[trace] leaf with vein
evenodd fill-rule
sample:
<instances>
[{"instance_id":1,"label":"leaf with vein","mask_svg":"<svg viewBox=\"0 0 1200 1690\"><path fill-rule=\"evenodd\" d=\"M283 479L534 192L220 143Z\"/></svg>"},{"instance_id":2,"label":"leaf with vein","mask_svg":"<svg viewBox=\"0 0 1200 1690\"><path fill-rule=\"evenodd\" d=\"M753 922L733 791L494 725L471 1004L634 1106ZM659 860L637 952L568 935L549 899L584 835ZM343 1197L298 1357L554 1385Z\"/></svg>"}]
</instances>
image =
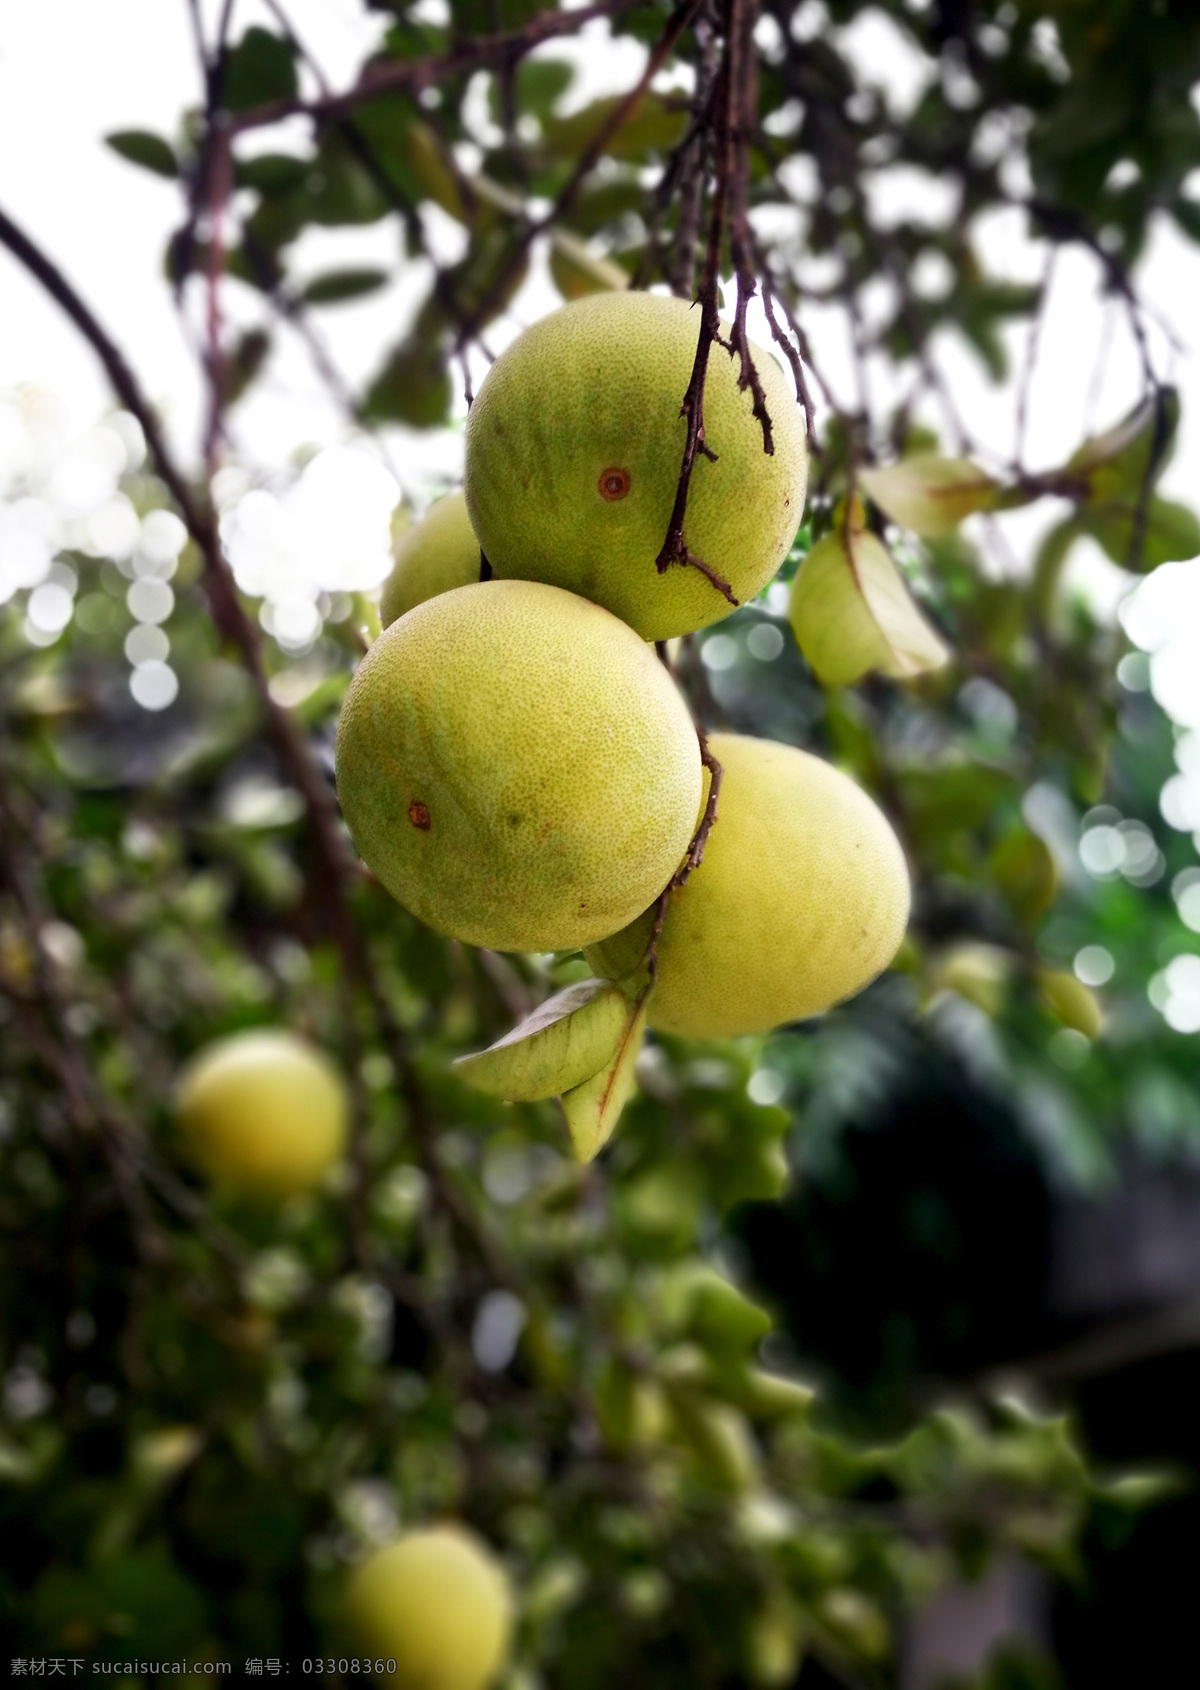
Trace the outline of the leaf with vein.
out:
<instances>
[{"instance_id":1,"label":"leaf with vein","mask_svg":"<svg viewBox=\"0 0 1200 1690\"><path fill-rule=\"evenodd\" d=\"M943 666L948 660L949 650L918 608L888 550L876 536L866 531L845 533L839 530L826 535L813 546L800 568L793 587L789 616L800 649L823 685L850 684L872 670L904 680Z\"/></svg>"},{"instance_id":2,"label":"leaf with vein","mask_svg":"<svg viewBox=\"0 0 1200 1690\"><path fill-rule=\"evenodd\" d=\"M622 990L609 980L590 979L569 986L540 1005L528 1017L488 1049L458 1059L453 1065L460 1077L479 1090L508 1101L525 1102L551 1098L576 1087L607 1066L620 1045L627 1021L627 1001Z\"/></svg>"}]
</instances>

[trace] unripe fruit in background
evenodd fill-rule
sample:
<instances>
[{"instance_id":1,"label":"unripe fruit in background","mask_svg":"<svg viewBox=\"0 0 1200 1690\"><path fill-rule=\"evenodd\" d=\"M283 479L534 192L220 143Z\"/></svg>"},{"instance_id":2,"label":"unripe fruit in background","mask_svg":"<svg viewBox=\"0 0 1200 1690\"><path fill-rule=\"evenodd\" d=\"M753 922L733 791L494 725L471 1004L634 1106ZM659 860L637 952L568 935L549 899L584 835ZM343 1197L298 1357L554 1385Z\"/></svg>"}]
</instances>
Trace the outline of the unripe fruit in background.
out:
<instances>
[{"instance_id":1,"label":"unripe fruit in background","mask_svg":"<svg viewBox=\"0 0 1200 1690\"><path fill-rule=\"evenodd\" d=\"M395 548L395 562L380 596L380 619L384 628L423 601L451 589L479 581L481 568L480 546L470 523L462 490L445 495L402 534Z\"/></svg>"},{"instance_id":2,"label":"unripe fruit in background","mask_svg":"<svg viewBox=\"0 0 1200 1690\"><path fill-rule=\"evenodd\" d=\"M673 893L659 942L657 979L649 1003L649 1024L666 1031L702 1038L759 1032L818 1013L862 989L889 964L903 938L909 910L909 882L903 851L884 815L861 787L820 759L787 745L721 733L709 742L724 771L717 813L701 864L684 886ZM633 971L645 949L654 912L648 911L630 929L588 949L587 960L597 974L620 979Z\"/></svg>"},{"instance_id":3,"label":"unripe fruit in background","mask_svg":"<svg viewBox=\"0 0 1200 1690\"><path fill-rule=\"evenodd\" d=\"M505 1657L512 1628L512 1604L507 1578L499 1562L473 1534L456 1524L413 1530L371 1556L350 1575L346 1591L346 1613L351 1630L372 1656L396 1660L396 1671L386 1679L400 1690L483 1690L492 1683Z\"/></svg>"},{"instance_id":4,"label":"unripe fruit in background","mask_svg":"<svg viewBox=\"0 0 1200 1690\"><path fill-rule=\"evenodd\" d=\"M615 932L658 895L684 854L696 823L703 786L696 733L681 695L651 648L608 611L554 587L527 581L492 581L451 590L418 606L380 635L353 678L338 726L338 790L348 825L364 859L392 895L430 926L469 943L501 950L568 950Z\"/></svg>"},{"instance_id":5,"label":"unripe fruit in background","mask_svg":"<svg viewBox=\"0 0 1200 1690\"><path fill-rule=\"evenodd\" d=\"M314 1188L341 1154L347 1137L348 1105L343 1080L331 1061L321 1052L285 1030L255 1029L233 1035L206 1047L186 1066L175 1095L175 1114L188 1156L213 1182L244 1194L277 1198Z\"/></svg>"},{"instance_id":6,"label":"unripe fruit in background","mask_svg":"<svg viewBox=\"0 0 1200 1690\"><path fill-rule=\"evenodd\" d=\"M604 605L647 639L664 639L712 623L731 612L726 598L696 568L672 565L660 576L655 566L672 514L687 427L679 409L691 376L700 318L685 300L636 292L600 293L572 303L532 325L492 366L468 415L465 490L472 523L496 576L533 578L561 586ZM805 422L774 357L754 346L754 364L765 391L774 437L774 455L767 455L749 391L738 391L739 362L716 344L710 351L704 395L705 440L718 461L696 455L683 528L687 545L728 583L739 603L750 599L772 578L788 551L803 513L807 471Z\"/></svg>"}]
</instances>

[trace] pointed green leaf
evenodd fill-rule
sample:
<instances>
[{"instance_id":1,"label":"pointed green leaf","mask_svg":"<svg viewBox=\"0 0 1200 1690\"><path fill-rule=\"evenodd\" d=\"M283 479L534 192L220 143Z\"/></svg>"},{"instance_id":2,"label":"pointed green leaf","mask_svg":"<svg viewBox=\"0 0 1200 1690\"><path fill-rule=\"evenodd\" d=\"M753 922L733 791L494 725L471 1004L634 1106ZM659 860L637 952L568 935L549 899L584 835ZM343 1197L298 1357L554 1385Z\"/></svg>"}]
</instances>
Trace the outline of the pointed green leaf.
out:
<instances>
[{"instance_id":1,"label":"pointed green leaf","mask_svg":"<svg viewBox=\"0 0 1200 1690\"><path fill-rule=\"evenodd\" d=\"M633 1088L635 1062L645 1035L647 1002L645 997L639 1004L624 1003L625 1022L615 1054L605 1068L563 1095L561 1099L577 1160L589 1163L609 1139Z\"/></svg>"},{"instance_id":2,"label":"pointed green leaf","mask_svg":"<svg viewBox=\"0 0 1200 1690\"><path fill-rule=\"evenodd\" d=\"M944 666L950 653L919 610L886 547L873 533L837 530L814 544L796 575L788 614L800 648L823 685L848 684L872 670L903 679Z\"/></svg>"},{"instance_id":3,"label":"pointed green leaf","mask_svg":"<svg viewBox=\"0 0 1200 1690\"><path fill-rule=\"evenodd\" d=\"M359 298L386 285L389 279L389 271L373 267L363 267L327 271L312 279L304 288L302 296L308 304L332 304Z\"/></svg>"},{"instance_id":4,"label":"pointed green leaf","mask_svg":"<svg viewBox=\"0 0 1200 1690\"><path fill-rule=\"evenodd\" d=\"M1139 512L1137 498L1133 494L1126 502L1093 508L1085 505L1077 513L1076 522L1079 530L1093 537L1111 559L1123 568L1145 573L1167 562L1188 561L1200 554L1200 520L1186 506L1154 496L1147 501L1144 512Z\"/></svg>"},{"instance_id":5,"label":"pointed green leaf","mask_svg":"<svg viewBox=\"0 0 1200 1690\"><path fill-rule=\"evenodd\" d=\"M223 103L227 110L240 111L272 100L295 98L298 88L294 49L284 39L258 26L251 26L226 57L222 91Z\"/></svg>"},{"instance_id":6,"label":"pointed green leaf","mask_svg":"<svg viewBox=\"0 0 1200 1690\"><path fill-rule=\"evenodd\" d=\"M947 459L934 454L918 454L887 467L859 471L858 480L868 495L894 522L924 537L935 538L951 533L966 516L994 507L999 489L997 483L974 463L963 459Z\"/></svg>"},{"instance_id":7,"label":"pointed green leaf","mask_svg":"<svg viewBox=\"0 0 1200 1690\"><path fill-rule=\"evenodd\" d=\"M105 137L106 144L122 158L164 178L175 179L179 176L179 165L175 152L168 142L152 132L136 130L112 132Z\"/></svg>"},{"instance_id":8,"label":"pointed green leaf","mask_svg":"<svg viewBox=\"0 0 1200 1690\"><path fill-rule=\"evenodd\" d=\"M1171 456L1179 420L1179 399L1175 388L1165 388L1141 401L1115 427L1087 440L1070 456L1063 473L1075 480L1084 479L1090 499L1108 500L1123 494L1137 494L1148 474L1156 480Z\"/></svg>"},{"instance_id":9,"label":"pointed green leaf","mask_svg":"<svg viewBox=\"0 0 1200 1690\"><path fill-rule=\"evenodd\" d=\"M965 941L953 946L942 954L933 972L931 983L933 990L950 990L971 1002L994 1018L1002 1013L1006 1005L1016 962L1011 952L1001 947L977 941Z\"/></svg>"},{"instance_id":10,"label":"pointed green leaf","mask_svg":"<svg viewBox=\"0 0 1200 1690\"><path fill-rule=\"evenodd\" d=\"M1037 971L1037 982L1042 999L1046 1006L1063 1025L1093 1039L1100 1033L1103 1023L1103 1013L1096 995L1070 971L1042 968Z\"/></svg>"},{"instance_id":11,"label":"pointed green leaf","mask_svg":"<svg viewBox=\"0 0 1200 1690\"><path fill-rule=\"evenodd\" d=\"M593 254L582 240L560 229L551 236L550 270L553 281L564 299L572 300L597 291L624 291L629 286L629 276L611 260Z\"/></svg>"},{"instance_id":12,"label":"pointed green leaf","mask_svg":"<svg viewBox=\"0 0 1200 1690\"><path fill-rule=\"evenodd\" d=\"M622 1038L628 1018L628 1004L622 989L610 981L590 979L571 985L544 1002L521 1023L486 1050L457 1059L454 1066L459 1076L481 1091L509 1101L533 1101L557 1096L582 1084L608 1065Z\"/></svg>"}]
</instances>

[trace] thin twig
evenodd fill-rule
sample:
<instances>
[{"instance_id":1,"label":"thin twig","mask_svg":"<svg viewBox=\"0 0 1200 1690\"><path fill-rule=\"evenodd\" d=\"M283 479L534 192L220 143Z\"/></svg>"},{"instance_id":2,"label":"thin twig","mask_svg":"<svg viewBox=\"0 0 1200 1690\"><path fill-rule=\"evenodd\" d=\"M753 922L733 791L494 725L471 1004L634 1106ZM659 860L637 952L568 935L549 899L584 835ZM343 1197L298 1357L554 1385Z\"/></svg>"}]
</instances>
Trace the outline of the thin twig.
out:
<instances>
[{"instance_id":1,"label":"thin twig","mask_svg":"<svg viewBox=\"0 0 1200 1690\"><path fill-rule=\"evenodd\" d=\"M297 114L319 120L339 117L361 104L392 92L418 92L478 69L498 70L508 62L520 59L545 40L577 33L595 19L615 17L645 4L645 0L603 0L599 4L564 11L550 10L536 14L522 29L496 34L464 37L446 54L399 60L377 61L368 65L355 85L345 91L311 100L284 98L250 108L236 116L231 126L237 133L277 123Z\"/></svg>"}]
</instances>

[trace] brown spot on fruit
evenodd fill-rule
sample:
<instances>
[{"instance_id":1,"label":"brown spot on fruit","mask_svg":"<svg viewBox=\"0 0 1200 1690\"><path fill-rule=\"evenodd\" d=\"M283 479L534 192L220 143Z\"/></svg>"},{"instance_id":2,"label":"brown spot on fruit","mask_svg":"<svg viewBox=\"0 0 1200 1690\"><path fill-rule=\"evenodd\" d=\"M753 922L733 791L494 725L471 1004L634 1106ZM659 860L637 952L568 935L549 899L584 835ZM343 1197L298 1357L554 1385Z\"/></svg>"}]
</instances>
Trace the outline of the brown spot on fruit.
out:
<instances>
[{"instance_id":1,"label":"brown spot on fruit","mask_svg":"<svg viewBox=\"0 0 1200 1690\"><path fill-rule=\"evenodd\" d=\"M601 472L598 482L598 490L604 499L611 502L624 498L630 491L631 479L628 471L618 466L610 466Z\"/></svg>"},{"instance_id":2,"label":"brown spot on fruit","mask_svg":"<svg viewBox=\"0 0 1200 1690\"><path fill-rule=\"evenodd\" d=\"M429 831L431 824L430 813L426 805L418 801L414 801L409 806L408 813L410 821L414 827L422 831Z\"/></svg>"}]
</instances>

